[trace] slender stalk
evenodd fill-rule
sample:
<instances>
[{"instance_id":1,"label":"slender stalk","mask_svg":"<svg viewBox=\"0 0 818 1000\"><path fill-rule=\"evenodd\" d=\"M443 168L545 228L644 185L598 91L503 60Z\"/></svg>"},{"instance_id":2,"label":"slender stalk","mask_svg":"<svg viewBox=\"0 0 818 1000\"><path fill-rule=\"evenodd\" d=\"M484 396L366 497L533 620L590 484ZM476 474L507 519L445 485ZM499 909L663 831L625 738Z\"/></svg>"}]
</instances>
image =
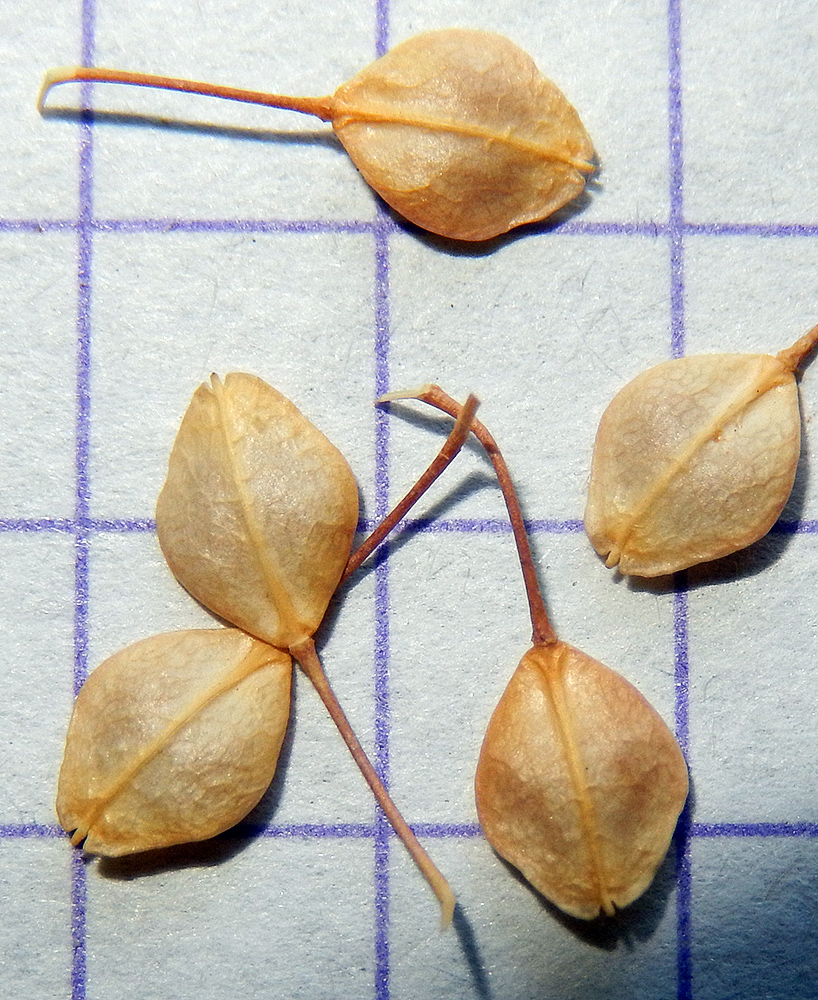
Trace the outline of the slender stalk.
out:
<instances>
[{"instance_id":1,"label":"slender stalk","mask_svg":"<svg viewBox=\"0 0 818 1000\"><path fill-rule=\"evenodd\" d=\"M511 523L523 575L532 625L532 640L535 645L547 645L559 641L546 610L539 583L521 508L507 465L495 440L488 430L480 421L475 419L472 423L471 429L486 451L495 471L506 505ZM429 384L419 389L406 392L389 393L378 402L406 399L416 399L431 405L456 418L460 417L463 407L438 386Z\"/></svg>"},{"instance_id":2,"label":"slender stalk","mask_svg":"<svg viewBox=\"0 0 818 1000\"><path fill-rule=\"evenodd\" d=\"M42 114L48 93L55 86L71 82L105 82L177 91L290 110L313 115L325 121L332 120L332 98L328 96L316 98L287 96L216 85L183 79L142 73L98 68L70 67L49 71L45 76L38 96L37 107Z\"/></svg>"},{"instance_id":3,"label":"slender stalk","mask_svg":"<svg viewBox=\"0 0 818 1000\"><path fill-rule=\"evenodd\" d=\"M317 691L339 731L355 761L387 818L436 895L441 907L441 924L445 928L451 923L455 902L455 897L447 881L434 864L400 813L355 735L327 679L312 639L308 638L289 650Z\"/></svg>"},{"instance_id":4,"label":"slender stalk","mask_svg":"<svg viewBox=\"0 0 818 1000\"><path fill-rule=\"evenodd\" d=\"M780 351L777 355L778 360L788 368L794 372L799 368L807 356L813 349L818 341L818 324L795 342L792 346L784 350Z\"/></svg>"},{"instance_id":5,"label":"slender stalk","mask_svg":"<svg viewBox=\"0 0 818 1000\"><path fill-rule=\"evenodd\" d=\"M477 397L471 394L463 405L453 428L436 457L410 490L377 527L351 555L342 577L342 582L348 578L366 559L386 537L443 472L460 451L472 428L475 412L479 404Z\"/></svg>"}]
</instances>

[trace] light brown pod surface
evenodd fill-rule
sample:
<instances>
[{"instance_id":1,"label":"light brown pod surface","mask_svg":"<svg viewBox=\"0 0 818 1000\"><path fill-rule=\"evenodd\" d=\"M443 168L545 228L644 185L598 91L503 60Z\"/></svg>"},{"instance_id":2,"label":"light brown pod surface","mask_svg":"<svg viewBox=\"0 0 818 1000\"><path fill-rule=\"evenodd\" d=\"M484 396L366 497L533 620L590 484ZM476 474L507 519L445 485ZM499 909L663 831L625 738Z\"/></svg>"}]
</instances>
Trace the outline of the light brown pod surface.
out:
<instances>
[{"instance_id":1,"label":"light brown pod surface","mask_svg":"<svg viewBox=\"0 0 818 1000\"><path fill-rule=\"evenodd\" d=\"M276 646L288 649L312 635L321 621L347 561L358 518L358 495L354 477L341 453L286 397L255 376L235 373L199 387L183 419L169 459L168 476L156 506L157 533L161 548L174 574L193 595L214 612L248 632Z\"/></svg>"},{"instance_id":2,"label":"light brown pod surface","mask_svg":"<svg viewBox=\"0 0 818 1000\"><path fill-rule=\"evenodd\" d=\"M636 377L615 396L602 417L596 438L584 523L591 542L609 567L618 566L622 573L650 577L666 574L732 553L765 535L778 517L792 489L800 448L800 419L797 389L793 369L774 356L755 354L714 354L688 357L659 364Z\"/></svg>"},{"instance_id":3,"label":"light brown pod surface","mask_svg":"<svg viewBox=\"0 0 818 1000\"><path fill-rule=\"evenodd\" d=\"M531 884L565 912L586 920L628 905L646 889L664 857L688 791L687 769L679 747L662 719L634 687L617 674L575 648L560 641L531 649L522 659L491 718L479 759L475 784L479 821L490 843L501 856L518 868Z\"/></svg>"},{"instance_id":4,"label":"light brown pod surface","mask_svg":"<svg viewBox=\"0 0 818 1000\"><path fill-rule=\"evenodd\" d=\"M504 36L476 30L448 29L421 34L403 42L340 87L332 97L331 120L337 135L367 182L399 213L425 229L457 240L486 240L519 225L543 219L580 193L591 170L592 144L576 112L557 87L540 73L530 56Z\"/></svg>"},{"instance_id":5,"label":"light brown pod surface","mask_svg":"<svg viewBox=\"0 0 818 1000\"><path fill-rule=\"evenodd\" d=\"M61 825L90 853L115 856L209 838L233 826L255 806L272 780L290 715L291 657L232 628L168 633L137 642L105 661L93 672L79 694L69 728L58 787L57 810Z\"/></svg>"}]
</instances>

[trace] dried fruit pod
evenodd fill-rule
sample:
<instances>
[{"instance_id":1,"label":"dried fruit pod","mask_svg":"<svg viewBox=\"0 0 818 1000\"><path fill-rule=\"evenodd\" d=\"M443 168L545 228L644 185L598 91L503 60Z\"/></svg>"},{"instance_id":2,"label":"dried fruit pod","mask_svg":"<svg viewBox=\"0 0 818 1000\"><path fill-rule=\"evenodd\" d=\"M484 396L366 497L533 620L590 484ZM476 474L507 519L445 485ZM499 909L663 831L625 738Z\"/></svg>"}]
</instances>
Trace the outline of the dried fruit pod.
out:
<instances>
[{"instance_id":1,"label":"dried fruit pod","mask_svg":"<svg viewBox=\"0 0 818 1000\"><path fill-rule=\"evenodd\" d=\"M209 838L233 826L257 804L273 777L289 717L292 664L290 656L233 628L166 633L135 643L103 662L89 677L77 699L69 728L58 787L57 810L60 823L88 853L115 856Z\"/></svg>"},{"instance_id":2,"label":"dried fruit pod","mask_svg":"<svg viewBox=\"0 0 818 1000\"><path fill-rule=\"evenodd\" d=\"M493 714L482 747L475 779L477 808L481 825L494 849L517 868L535 888L570 915L587 920L626 906L645 891L666 853L688 791L687 769L679 747L662 719L635 688L622 677L575 648L560 641L533 647L522 659Z\"/></svg>"},{"instance_id":3,"label":"dried fruit pod","mask_svg":"<svg viewBox=\"0 0 818 1000\"><path fill-rule=\"evenodd\" d=\"M766 535L781 512L792 489L800 450L800 416L795 371L815 341L817 328L776 357L759 354L722 354L693 356L665 362L637 376L616 395L604 413L596 437L585 517L587 535L608 567L618 566L622 573L651 577L670 573L735 552Z\"/></svg>"},{"instance_id":4,"label":"dried fruit pod","mask_svg":"<svg viewBox=\"0 0 818 1000\"><path fill-rule=\"evenodd\" d=\"M401 215L425 229L457 240L487 240L514 227L545 218L582 192L594 149L578 115L557 86L541 74L529 55L504 36L477 30L447 29L424 33L403 42L339 88L333 96L331 122L336 133L367 182Z\"/></svg>"},{"instance_id":5,"label":"dried fruit pod","mask_svg":"<svg viewBox=\"0 0 818 1000\"><path fill-rule=\"evenodd\" d=\"M591 919L603 912L609 915L636 899L648 886L666 851L688 791L687 769L681 752L668 728L639 692L619 675L556 637L545 607L516 490L495 439L477 419L471 428L490 458L503 493L519 555L531 616L533 648L523 657L491 719L479 759L474 785L480 823L491 845L557 906L578 918ZM428 385L411 392L390 394L389 399L416 398L458 417L462 408L436 385Z\"/></svg>"},{"instance_id":6,"label":"dried fruit pod","mask_svg":"<svg viewBox=\"0 0 818 1000\"><path fill-rule=\"evenodd\" d=\"M217 376L197 390L184 417L169 459L168 475L156 507L157 534L163 552L174 574L190 593L218 615L270 644L288 649L310 637L318 627L347 562L358 519L358 494L353 474L340 452L286 397L255 376L233 372L222 383Z\"/></svg>"},{"instance_id":7,"label":"dried fruit pod","mask_svg":"<svg viewBox=\"0 0 818 1000\"><path fill-rule=\"evenodd\" d=\"M492 33L463 29L446 29L420 34L395 47L329 96L314 98L262 93L140 73L86 67L52 71L46 75L37 101L41 112L49 89L58 84L75 81L116 82L188 92L303 112L329 121L363 177L387 203L416 225L448 238L472 241L489 239L521 224L544 219L579 194L592 170L593 147L578 115L555 84L542 76L529 56L507 38Z\"/></svg>"}]
</instances>

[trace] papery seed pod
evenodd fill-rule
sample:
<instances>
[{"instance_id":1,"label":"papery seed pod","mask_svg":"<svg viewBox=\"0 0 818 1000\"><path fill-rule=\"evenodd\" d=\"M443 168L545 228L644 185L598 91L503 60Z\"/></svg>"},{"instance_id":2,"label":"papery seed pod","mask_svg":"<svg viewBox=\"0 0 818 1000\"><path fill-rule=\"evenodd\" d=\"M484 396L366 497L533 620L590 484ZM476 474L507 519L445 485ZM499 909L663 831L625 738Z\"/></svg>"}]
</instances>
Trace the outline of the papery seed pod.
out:
<instances>
[{"instance_id":1,"label":"papery seed pod","mask_svg":"<svg viewBox=\"0 0 818 1000\"><path fill-rule=\"evenodd\" d=\"M289 648L310 637L318 627L347 562L358 519L358 493L353 474L342 455L287 398L255 376L235 372L198 388L185 414L170 456L168 474L156 507L157 534L163 553L175 575L194 597L229 622L275 646Z\"/></svg>"},{"instance_id":2,"label":"papery seed pod","mask_svg":"<svg viewBox=\"0 0 818 1000\"><path fill-rule=\"evenodd\" d=\"M51 86L72 81L116 82L190 92L299 111L329 121L361 174L382 198L408 220L434 233L458 240L487 240L521 224L544 219L583 191L586 176L592 172L593 147L577 113L554 83L542 76L529 56L507 38L485 31L446 29L420 34L400 44L325 98L300 98L242 90L165 77L96 68L80 68L53 71L46 75L38 101L40 109Z\"/></svg>"},{"instance_id":3,"label":"papery seed pod","mask_svg":"<svg viewBox=\"0 0 818 1000\"><path fill-rule=\"evenodd\" d=\"M601 418L595 445L585 515L586 533L608 567L618 566L622 573L650 577L666 574L737 551L764 536L778 518L792 490L800 449L800 416L795 371L818 336L818 327L776 357L759 354L720 354L691 356L662 363L637 376L616 395Z\"/></svg>"},{"instance_id":4,"label":"papery seed pod","mask_svg":"<svg viewBox=\"0 0 818 1000\"><path fill-rule=\"evenodd\" d=\"M492 462L504 496L521 565L529 606L534 646L525 654L492 716L482 748L475 777L475 793L480 824L494 849L522 872L531 884L565 912L583 919L593 919L602 912L610 916L645 892L666 852L688 792L687 769L681 752L669 729L638 691L618 674L558 638L550 622L540 589L523 516L511 477L496 441L481 422L475 420L471 427ZM387 399L416 398L458 417L462 408L436 385L428 385L411 392L390 394Z\"/></svg>"},{"instance_id":5,"label":"papery seed pod","mask_svg":"<svg viewBox=\"0 0 818 1000\"><path fill-rule=\"evenodd\" d=\"M292 662L290 656L233 628L168 633L137 642L104 661L89 677L77 699L69 728L58 787L57 810L60 823L88 853L115 856L209 838L236 824L256 805L273 778L289 717Z\"/></svg>"},{"instance_id":6,"label":"papery seed pod","mask_svg":"<svg viewBox=\"0 0 818 1000\"><path fill-rule=\"evenodd\" d=\"M493 714L481 750L475 781L477 809L481 825L493 848L520 871L533 886L568 914L584 919L613 913L641 895L650 883L667 850L688 791L687 769L678 745L662 719L635 688L622 677L575 648L559 641L532 648L522 659Z\"/></svg>"},{"instance_id":7,"label":"papery seed pod","mask_svg":"<svg viewBox=\"0 0 818 1000\"><path fill-rule=\"evenodd\" d=\"M400 44L338 89L333 98L333 128L367 182L405 218L432 232L460 240L485 240L522 224L544 219L583 191L594 149L577 113L557 87L540 73L530 56L505 37L485 31L450 29L423 33Z\"/></svg>"}]
</instances>

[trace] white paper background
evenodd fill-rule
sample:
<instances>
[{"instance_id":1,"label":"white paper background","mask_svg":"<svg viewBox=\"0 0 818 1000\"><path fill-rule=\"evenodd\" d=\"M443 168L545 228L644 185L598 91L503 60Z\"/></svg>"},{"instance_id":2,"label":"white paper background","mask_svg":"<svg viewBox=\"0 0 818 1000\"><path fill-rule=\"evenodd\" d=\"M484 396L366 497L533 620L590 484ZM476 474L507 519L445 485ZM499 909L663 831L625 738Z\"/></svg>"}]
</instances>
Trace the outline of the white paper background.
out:
<instances>
[{"instance_id":1,"label":"white paper background","mask_svg":"<svg viewBox=\"0 0 818 1000\"><path fill-rule=\"evenodd\" d=\"M379 300L373 234L379 205L325 127L284 113L126 88L97 88L96 107L129 117L101 117L92 129L91 192L79 193L82 128L76 118L39 117L33 105L43 70L82 59L82 5L8 0L0 11L0 343L4 375L0 389L0 892L0 996L40 998L311 998L493 1000L812 997L818 969L818 745L815 450L816 370L803 375L804 457L786 518L805 530L776 534L726 563L687 574L693 835L679 881L672 854L649 893L611 925L587 927L560 917L503 865L473 829L472 774L487 719L527 641L526 607L509 534L438 530L406 536L390 554L388 718L374 699L376 576L369 571L343 593L321 642L328 672L366 748L373 749L376 720L388 721L391 787L397 801L423 838L461 900L455 929L439 934L434 900L399 846L389 846L386 916L375 907L373 842L368 837L262 836L182 849L158 863L84 864L58 832L52 801L73 688L75 645L86 640L89 669L127 643L162 630L211 624L164 567L149 523L176 427L194 387L213 370L249 369L282 389L345 452L357 474L367 517L375 514L375 327L388 334L388 375L392 389L437 380L454 395L478 392L484 419L504 448L530 519L556 525L581 519L594 427L609 398L634 374L669 355L674 318L687 351L777 351L818 321L818 16L813 0L723 0L546 2L298 0L265 7L243 1L98 0L84 9L97 63L289 93L327 93L375 57L378 19L391 44L427 28L461 25L501 31L525 47L579 109L603 165L586 203L560 227L534 227L486 247L460 248L397 225L385 237L388 286ZM674 584L632 584L609 575L581 532L544 526L533 538L542 582L559 633L630 678L674 724ZM299 679L285 761L258 818L280 833L302 824L372 824L374 805L312 690ZM504 510L479 449L469 447L419 510L456 528L465 519L502 519ZM448 424L394 408L387 455L393 500L437 450ZM89 319L88 525L76 526L78 312ZM92 207L89 298L80 295L78 210ZM681 108L681 184L672 200L669 107ZM682 87L673 106L670 70L678 58ZM75 103L78 88L62 88L50 103Z\"/></svg>"}]
</instances>

